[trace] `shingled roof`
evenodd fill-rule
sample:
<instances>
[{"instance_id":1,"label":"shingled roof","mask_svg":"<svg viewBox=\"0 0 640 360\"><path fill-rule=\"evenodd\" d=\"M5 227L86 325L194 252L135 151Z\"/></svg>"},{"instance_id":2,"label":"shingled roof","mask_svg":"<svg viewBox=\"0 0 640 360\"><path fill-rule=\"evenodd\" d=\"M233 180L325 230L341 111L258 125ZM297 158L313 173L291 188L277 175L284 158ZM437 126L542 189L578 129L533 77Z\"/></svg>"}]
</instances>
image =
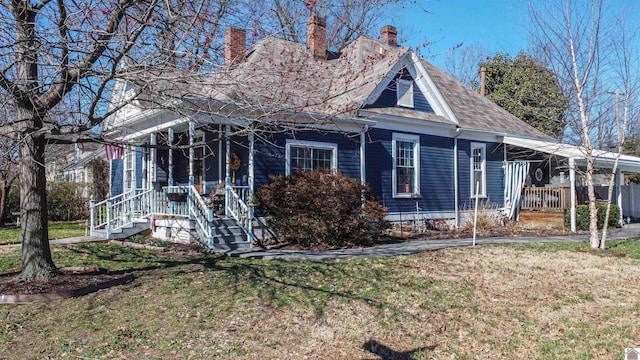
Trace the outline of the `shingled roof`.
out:
<instances>
[{"instance_id":1,"label":"shingled roof","mask_svg":"<svg viewBox=\"0 0 640 360\"><path fill-rule=\"evenodd\" d=\"M494 103L468 88L452 77L425 60L416 56L410 49L367 37L361 36L340 51L337 56L326 59L318 59L307 45L270 37L263 39L250 48L242 61L210 74L191 74L187 72L174 70L149 73L146 95L140 97L139 104L145 108L157 107L168 97L183 99L195 99L199 106L207 106L207 111L222 112L227 116L240 110L263 114L288 113L346 118L356 118L358 109L363 109L379 84L391 81L400 60L418 58L422 68L435 87L434 91L442 97L451 111L449 115L424 113L416 110L391 107L372 110L378 113L410 118L427 122L447 123L460 128L492 133L546 139L551 138L512 115Z\"/></svg>"}]
</instances>

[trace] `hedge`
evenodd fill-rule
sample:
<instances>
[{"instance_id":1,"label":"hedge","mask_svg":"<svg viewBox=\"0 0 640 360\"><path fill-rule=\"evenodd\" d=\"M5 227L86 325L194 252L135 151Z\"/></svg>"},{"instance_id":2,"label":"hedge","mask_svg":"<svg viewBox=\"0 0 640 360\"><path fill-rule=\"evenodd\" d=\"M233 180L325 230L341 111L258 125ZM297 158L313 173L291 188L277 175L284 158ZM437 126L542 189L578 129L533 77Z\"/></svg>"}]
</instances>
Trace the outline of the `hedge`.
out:
<instances>
[{"instance_id":1,"label":"hedge","mask_svg":"<svg viewBox=\"0 0 640 360\"><path fill-rule=\"evenodd\" d=\"M590 218L589 213L589 205L576 205L576 229L581 230L588 231ZM620 209L616 204L611 204L610 215L609 214L608 225L610 227L614 227L618 225L620 214ZM597 211L597 225L599 229L603 228L607 205L605 204L596 205ZM570 212L570 208L565 210L565 226L569 228L571 223Z\"/></svg>"}]
</instances>

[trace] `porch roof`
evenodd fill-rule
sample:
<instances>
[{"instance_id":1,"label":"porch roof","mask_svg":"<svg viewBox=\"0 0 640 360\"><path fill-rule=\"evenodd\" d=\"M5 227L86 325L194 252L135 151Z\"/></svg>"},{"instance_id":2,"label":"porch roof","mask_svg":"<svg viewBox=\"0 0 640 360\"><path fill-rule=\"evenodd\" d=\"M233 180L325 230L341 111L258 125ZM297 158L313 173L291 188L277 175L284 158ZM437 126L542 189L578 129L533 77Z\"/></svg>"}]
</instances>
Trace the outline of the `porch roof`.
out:
<instances>
[{"instance_id":1,"label":"porch roof","mask_svg":"<svg viewBox=\"0 0 640 360\"><path fill-rule=\"evenodd\" d=\"M578 165L586 165L586 149L582 147L549 140L548 141L537 139L504 136L503 141L506 144L520 147L558 156L566 158L574 158ZM595 160L594 165L598 168L612 168L617 157L618 159L618 167L622 172L633 173L640 173L640 157L638 157L600 150L594 149L593 154Z\"/></svg>"}]
</instances>

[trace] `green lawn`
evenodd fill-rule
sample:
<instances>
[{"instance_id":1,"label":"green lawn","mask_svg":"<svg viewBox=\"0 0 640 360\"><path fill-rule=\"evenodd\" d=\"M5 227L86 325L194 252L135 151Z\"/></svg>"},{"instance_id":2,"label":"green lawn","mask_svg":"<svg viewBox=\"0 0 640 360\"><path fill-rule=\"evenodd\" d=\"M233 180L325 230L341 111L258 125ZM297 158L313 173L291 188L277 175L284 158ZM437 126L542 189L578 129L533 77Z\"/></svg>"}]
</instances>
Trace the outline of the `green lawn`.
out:
<instances>
[{"instance_id":1,"label":"green lawn","mask_svg":"<svg viewBox=\"0 0 640 360\"><path fill-rule=\"evenodd\" d=\"M98 243L53 247L57 266L96 265L115 271L132 272L136 277L133 283L70 300L0 308L0 358L88 358L95 359L134 358L158 359L175 358L194 359L337 358L473 359L477 358L622 359L624 348L640 345L637 316L640 311L640 289L634 285L640 281L639 240L609 243L613 248L630 256L619 258L576 251L582 244L529 246L517 245L449 249L408 256L317 262L292 262L236 259L213 256L181 256ZM0 274L19 270L19 249L0 249Z\"/></svg>"},{"instance_id":2,"label":"green lawn","mask_svg":"<svg viewBox=\"0 0 640 360\"><path fill-rule=\"evenodd\" d=\"M85 226L84 222L66 222L62 223L49 223L49 239L58 239L85 235ZM0 244L15 243L20 242L20 228L0 228Z\"/></svg>"}]
</instances>

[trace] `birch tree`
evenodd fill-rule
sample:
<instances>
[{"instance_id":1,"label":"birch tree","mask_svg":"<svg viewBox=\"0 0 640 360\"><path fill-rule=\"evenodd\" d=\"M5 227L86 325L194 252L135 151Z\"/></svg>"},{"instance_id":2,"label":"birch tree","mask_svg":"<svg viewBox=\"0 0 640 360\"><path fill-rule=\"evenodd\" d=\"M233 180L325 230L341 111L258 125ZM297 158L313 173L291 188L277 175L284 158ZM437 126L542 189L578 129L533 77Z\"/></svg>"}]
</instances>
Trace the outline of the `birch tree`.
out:
<instances>
[{"instance_id":1,"label":"birch tree","mask_svg":"<svg viewBox=\"0 0 640 360\"><path fill-rule=\"evenodd\" d=\"M570 128L568 135L576 138L583 149L586 165L583 174L587 187L590 219L589 226L591 248L604 248L605 231L601 240L597 227L596 195L594 189L594 179L595 161L594 150L605 145L609 141L604 141L603 129L609 130L613 127L611 134L615 134L615 147L621 151L624 140L625 127L623 119L616 122L604 122L608 119L613 120L611 94L606 93L617 89L608 89L604 86L621 86L626 93L630 73L623 74L614 69L629 69L629 60L617 55L612 46L620 43L620 34L628 31L628 27L616 23L616 19L621 19L628 9L614 13L614 7L607 7L602 0L566 0L561 2L530 2L529 7L531 29L530 32L533 45L537 52L554 71L558 77L566 95L570 97L570 110L567 114Z\"/></svg>"},{"instance_id":2,"label":"birch tree","mask_svg":"<svg viewBox=\"0 0 640 360\"><path fill-rule=\"evenodd\" d=\"M591 248L599 248L599 241L597 223L596 195L594 189L594 149L591 132L593 124L591 111L599 90L599 78L603 29L603 0L582 1L566 0L562 2L533 2L529 4L532 29L531 33L534 44L541 52L547 62L555 71L571 98L573 107L574 129L584 150L586 165L585 177L587 186L590 220L589 227Z\"/></svg>"}]
</instances>

